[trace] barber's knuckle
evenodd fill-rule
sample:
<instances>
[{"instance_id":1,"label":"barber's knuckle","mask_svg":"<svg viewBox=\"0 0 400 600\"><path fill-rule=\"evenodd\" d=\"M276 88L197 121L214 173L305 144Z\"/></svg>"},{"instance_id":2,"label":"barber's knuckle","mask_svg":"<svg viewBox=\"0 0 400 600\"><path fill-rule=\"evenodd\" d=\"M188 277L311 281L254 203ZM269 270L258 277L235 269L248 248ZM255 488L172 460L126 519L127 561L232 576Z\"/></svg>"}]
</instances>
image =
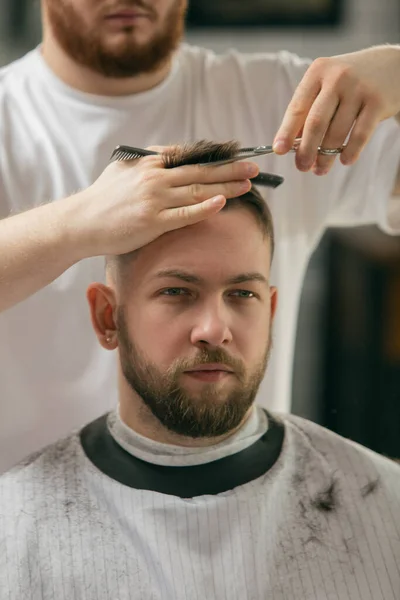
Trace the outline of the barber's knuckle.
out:
<instances>
[{"instance_id":1,"label":"barber's knuckle","mask_svg":"<svg viewBox=\"0 0 400 600\"><path fill-rule=\"evenodd\" d=\"M297 99L293 99L290 105L290 111L292 116L297 119L297 118L301 118L306 116L307 114L307 107L305 107L303 100Z\"/></svg>"},{"instance_id":2,"label":"barber's knuckle","mask_svg":"<svg viewBox=\"0 0 400 600\"><path fill-rule=\"evenodd\" d=\"M354 88L357 84L353 69L350 65L339 64L335 68L333 75L333 81L336 86L344 85L348 86L352 85Z\"/></svg>"},{"instance_id":3,"label":"barber's knuckle","mask_svg":"<svg viewBox=\"0 0 400 600\"><path fill-rule=\"evenodd\" d=\"M327 81L336 89L343 87L343 85L347 85L354 84L355 76L353 65L348 64L337 58L333 57L319 57L312 64L312 69L315 75L320 77Z\"/></svg>"},{"instance_id":4,"label":"barber's knuckle","mask_svg":"<svg viewBox=\"0 0 400 600\"><path fill-rule=\"evenodd\" d=\"M197 164L189 167L193 169L193 174L197 181L205 184L212 181L215 176L215 170L219 167L211 167L204 164ZM198 185L202 185L199 182Z\"/></svg>"},{"instance_id":5,"label":"barber's knuckle","mask_svg":"<svg viewBox=\"0 0 400 600\"><path fill-rule=\"evenodd\" d=\"M149 169L145 169L142 171L141 178L142 182L146 185L153 185L159 181L160 179L160 174L157 169L147 168Z\"/></svg>"},{"instance_id":6,"label":"barber's knuckle","mask_svg":"<svg viewBox=\"0 0 400 600\"><path fill-rule=\"evenodd\" d=\"M190 186L190 194L192 198L195 202L201 201L202 200L203 192L203 188L200 184L196 183L192 183Z\"/></svg>"},{"instance_id":7,"label":"barber's knuckle","mask_svg":"<svg viewBox=\"0 0 400 600\"><path fill-rule=\"evenodd\" d=\"M219 193L227 197L231 197L238 193L239 193L240 188L240 184L235 182L226 182L228 183L221 184L219 187Z\"/></svg>"},{"instance_id":8,"label":"barber's knuckle","mask_svg":"<svg viewBox=\"0 0 400 600\"><path fill-rule=\"evenodd\" d=\"M210 167L205 164L197 164L196 166L199 176L206 179L210 172Z\"/></svg>"},{"instance_id":9,"label":"barber's knuckle","mask_svg":"<svg viewBox=\"0 0 400 600\"><path fill-rule=\"evenodd\" d=\"M361 131L355 131L352 136L352 143L359 147L365 145L368 139L368 136L366 132L359 130Z\"/></svg>"},{"instance_id":10,"label":"barber's knuckle","mask_svg":"<svg viewBox=\"0 0 400 600\"><path fill-rule=\"evenodd\" d=\"M368 90L367 94L368 96L368 100L369 106L378 112L382 111L385 105L383 97L379 92L371 90Z\"/></svg>"},{"instance_id":11,"label":"barber's knuckle","mask_svg":"<svg viewBox=\"0 0 400 600\"><path fill-rule=\"evenodd\" d=\"M309 130L312 133L310 134L317 133L321 130L322 126L322 117L319 115L313 115L309 117L307 125Z\"/></svg>"},{"instance_id":12,"label":"barber's knuckle","mask_svg":"<svg viewBox=\"0 0 400 600\"><path fill-rule=\"evenodd\" d=\"M162 158L158 155L150 155L140 158L139 164L142 169L150 169L148 170L154 169L162 164Z\"/></svg>"},{"instance_id":13,"label":"barber's knuckle","mask_svg":"<svg viewBox=\"0 0 400 600\"><path fill-rule=\"evenodd\" d=\"M343 141L349 133L349 130L344 128L340 126L332 127L332 128L326 136L325 136L321 145L325 147L330 148L336 147L343 143Z\"/></svg>"},{"instance_id":14,"label":"barber's knuckle","mask_svg":"<svg viewBox=\"0 0 400 600\"><path fill-rule=\"evenodd\" d=\"M178 220L182 220L187 219L189 215L189 211L188 207L184 206L180 206L182 207L178 207L176 215L178 219Z\"/></svg>"},{"instance_id":15,"label":"barber's knuckle","mask_svg":"<svg viewBox=\"0 0 400 600\"><path fill-rule=\"evenodd\" d=\"M327 68L328 64L330 67L331 63L331 59L328 57L319 57L314 60L310 66L310 71L319 72L323 71Z\"/></svg>"}]
</instances>

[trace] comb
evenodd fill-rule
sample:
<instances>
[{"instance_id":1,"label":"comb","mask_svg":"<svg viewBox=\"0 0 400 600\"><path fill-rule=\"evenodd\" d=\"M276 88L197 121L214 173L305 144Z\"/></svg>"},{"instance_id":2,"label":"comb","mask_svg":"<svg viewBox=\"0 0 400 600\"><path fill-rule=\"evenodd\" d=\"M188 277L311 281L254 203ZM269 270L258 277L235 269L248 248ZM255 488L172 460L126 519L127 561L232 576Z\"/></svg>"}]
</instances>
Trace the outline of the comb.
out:
<instances>
[{"instance_id":1,"label":"comb","mask_svg":"<svg viewBox=\"0 0 400 600\"><path fill-rule=\"evenodd\" d=\"M252 184L275 188L282 184L284 182L284 178L281 176L263 172L260 172L259 174L251 179Z\"/></svg>"},{"instance_id":2,"label":"comb","mask_svg":"<svg viewBox=\"0 0 400 600\"><path fill-rule=\"evenodd\" d=\"M140 158L145 156L152 155L158 155L159 153L154 151L123 145L118 145L114 150L110 158L110 161L116 161L132 160Z\"/></svg>"}]
</instances>

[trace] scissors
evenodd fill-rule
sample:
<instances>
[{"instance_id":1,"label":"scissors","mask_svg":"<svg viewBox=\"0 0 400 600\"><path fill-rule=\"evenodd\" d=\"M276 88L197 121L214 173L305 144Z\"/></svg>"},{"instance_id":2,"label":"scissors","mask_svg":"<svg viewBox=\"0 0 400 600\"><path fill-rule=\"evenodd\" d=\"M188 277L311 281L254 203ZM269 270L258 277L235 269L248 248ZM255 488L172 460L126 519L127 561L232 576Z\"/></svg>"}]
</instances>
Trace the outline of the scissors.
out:
<instances>
[{"instance_id":1,"label":"scissors","mask_svg":"<svg viewBox=\"0 0 400 600\"><path fill-rule=\"evenodd\" d=\"M201 163L202 166L209 165L216 166L250 158L274 153L273 147L270 144L265 146L261 146L244 148L239 149L236 155L228 159L226 159ZM345 149L346 145L344 144L343 146L331 149L320 146L318 148L318 153L322 155L331 156L340 154ZM300 145L302 138L295 138L291 151L292 152L296 152Z\"/></svg>"}]
</instances>

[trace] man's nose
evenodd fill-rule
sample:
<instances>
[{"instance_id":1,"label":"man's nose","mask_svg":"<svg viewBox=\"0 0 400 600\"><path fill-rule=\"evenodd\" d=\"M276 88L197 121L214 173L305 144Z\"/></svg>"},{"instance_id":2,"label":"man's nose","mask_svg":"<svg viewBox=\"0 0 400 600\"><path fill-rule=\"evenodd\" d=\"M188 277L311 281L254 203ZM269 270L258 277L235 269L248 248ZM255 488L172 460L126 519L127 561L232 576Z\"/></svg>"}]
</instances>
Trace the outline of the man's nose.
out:
<instances>
[{"instance_id":1,"label":"man's nose","mask_svg":"<svg viewBox=\"0 0 400 600\"><path fill-rule=\"evenodd\" d=\"M232 336L225 308L218 303L214 303L205 307L199 312L194 326L191 332L191 341L192 345L205 344L216 347L225 345L232 340Z\"/></svg>"}]
</instances>

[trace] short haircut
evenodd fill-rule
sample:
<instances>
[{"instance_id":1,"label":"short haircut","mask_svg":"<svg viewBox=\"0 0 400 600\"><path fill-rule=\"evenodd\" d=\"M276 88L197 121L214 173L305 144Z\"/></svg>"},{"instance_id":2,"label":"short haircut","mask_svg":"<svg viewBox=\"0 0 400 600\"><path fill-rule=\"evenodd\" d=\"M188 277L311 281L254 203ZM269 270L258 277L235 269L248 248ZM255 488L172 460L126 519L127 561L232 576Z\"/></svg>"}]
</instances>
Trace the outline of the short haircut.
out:
<instances>
[{"instance_id":1,"label":"short haircut","mask_svg":"<svg viewBox=\"0 0 400 600\"><path fill-rule=\"evenodd\" d=\"M215 143L204 140L193 143L174 146L166 151L163 156L165 168L173 168L184 165L204 163L233 158L236 154L240 144L234 141L230 141L225 143ZM252 185L250 190L246 193L238 197L227 200L221 211L230 210L237 208L243 208L248 210L252 213L261 229L263 234L270 241L271 257L271 261L274 253L275 243L274 230L272 216L269 207L256 187ZM106 268L118 272L124 267L132 261L139 249L123 255L106 257Z\"/></svg>"}]
</instances>

